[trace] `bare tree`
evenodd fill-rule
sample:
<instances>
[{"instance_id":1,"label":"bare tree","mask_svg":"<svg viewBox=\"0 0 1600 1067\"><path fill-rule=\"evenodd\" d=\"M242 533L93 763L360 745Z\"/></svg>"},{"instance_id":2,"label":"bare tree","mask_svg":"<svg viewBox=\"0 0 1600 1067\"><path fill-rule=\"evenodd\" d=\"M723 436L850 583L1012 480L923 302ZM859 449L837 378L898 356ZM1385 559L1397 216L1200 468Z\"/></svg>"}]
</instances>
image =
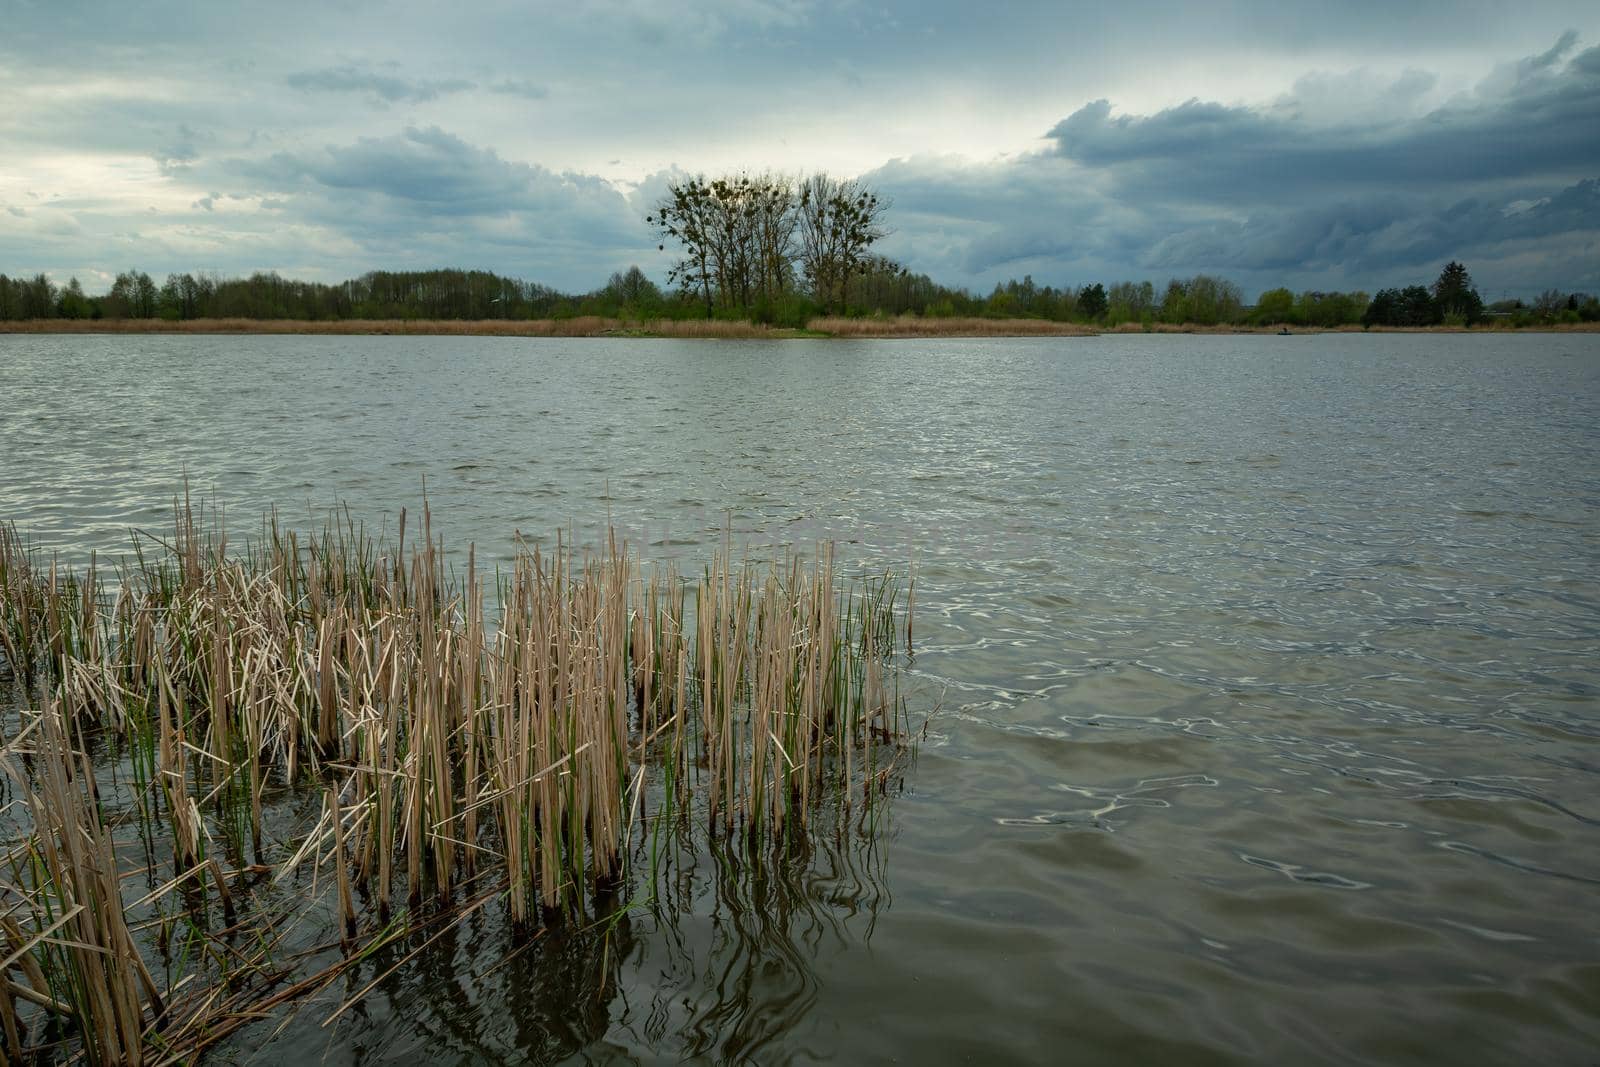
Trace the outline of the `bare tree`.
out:
<instances>
[{"instance_id":1,"label":"bare tree","mask_svg":"<svg viewBox=\"0 0 1600 1067\"><path fill-rule=\"evenodd\" d=\"M685 254L670 270L669 279L702 298L709 318L717 301L748 310L774 304L802 278L825 312L844 307L850 280L870 269L883 270L882 262L870 254L871 246L889 233L882 220L888 204L858 179L838 180L823 174L800 178L764 173L740 173L708 180L700 175L671 185L646 221L655 227L664 251L670 238Z\"/></svg>"},{"instance_id":2,"label":"bare tree","mask_svg":"<svg viewBox=\"0 0 1600 1067\"><path fill-rule=\"evenodd\" d=\"M808 176L800 182L798 202L800 251L802 268L814 295L825 313L842 309L847 281L868 264L871 246L889 234L883 218L889 204L858 179L835 179L821 173Z\"/></svg>"},{"instance_id":3,"label":"bare tree","mask_svg":"<svg viewBox=\"0 0 1600 1067\"><path fill-rule=\"evenodd\" d=\"M685 255L669 269L669 280L688 292L698 292L703 298L707 319L713 314L713 286L719 279L713 260L713 245L717 234L712 190L703 177L693 177L685 181L670 185L668 193L658 204L654 213L645 220L655 227L662 241L657 250L665 250L667 237L682 245Z\"/></svg>"}]
</instances>

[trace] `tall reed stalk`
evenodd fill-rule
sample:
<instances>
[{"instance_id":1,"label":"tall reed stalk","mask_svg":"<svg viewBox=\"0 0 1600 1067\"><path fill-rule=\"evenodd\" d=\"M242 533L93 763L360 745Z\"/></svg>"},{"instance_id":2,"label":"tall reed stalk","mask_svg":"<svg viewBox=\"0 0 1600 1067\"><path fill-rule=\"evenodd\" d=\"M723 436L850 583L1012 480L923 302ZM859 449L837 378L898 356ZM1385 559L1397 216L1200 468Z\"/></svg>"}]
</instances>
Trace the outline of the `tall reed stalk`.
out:
<instances>
[{"instance_id":1,"label":"tall reed stalk","mask_svg":"<svg viewBox=\"0 0 1600 1067\"><path fill-rule=\"evenodd\" d=\"M112 839L101 819L83 738L102 733L125 743L139 784L139 811L160 813L173 878L200 907L213 890L232 923L234 891L212 843L219 836L238 867L247 838L256 865L264 864L263 811L272 789L316 788L323 816L295 852L271 868L281 881L306 864L331 868L341 941L354 946L363 924L356 890L386 927L404 886L406 914L451 901L461 887L498 872L510 918L521 928L582 907L589 890L621 887L644 839L654 874L665 826L699 817L707 831L754 845L801 839L821 816L872 802L906 741L904 709L890 682L896 660L909 651L911 628L894 576L843 581L831 545L755 565L724 546L694 582L669 567L645 568L613 533L594 551L520 545L488 595L474 550L456 572L426 505L409 544L404 511L393 547L369 536L347 514L310 537L284 531L270 515L258 539L233 552L220 524L207 528L187 498L175 503L172 538L138 545L109 593L91 563L81 576L40 560L10 527L0 527L0 649L15 675L41 687L0 761L26 799L33 830L10 854L9 972L0 991L0 1032L11 1055L24 1047L18 1000L77 1025L86 1055L98 1062L138 1062L163 1003L125 924Z\"/></svg>"},{"instance_id":2,"label":"tall reed stalk","mask_svg":"<svg viewBox=\"0 0 1600 1067\"><path fill-rule=\"evenodd\" d=\"M5 970L18 969L22 982L3 976L7 1000L4 1010L8 1043L16 1037L17 1022L10 997L19 997L76 1023L85 1055L92 1063L143 1063L147 1006L156 1019L163 1013L162 999L127 927L111 839L94 797L93 771L87 756L72 743L71 711L48 697L30 724L0 755L0 766L24 799L36 832L7 856L13 880L6 888L15 906L3 923L9 950ZM32 766L31 773L18 762L24 752Z\"/></svg>"}]
</instances>

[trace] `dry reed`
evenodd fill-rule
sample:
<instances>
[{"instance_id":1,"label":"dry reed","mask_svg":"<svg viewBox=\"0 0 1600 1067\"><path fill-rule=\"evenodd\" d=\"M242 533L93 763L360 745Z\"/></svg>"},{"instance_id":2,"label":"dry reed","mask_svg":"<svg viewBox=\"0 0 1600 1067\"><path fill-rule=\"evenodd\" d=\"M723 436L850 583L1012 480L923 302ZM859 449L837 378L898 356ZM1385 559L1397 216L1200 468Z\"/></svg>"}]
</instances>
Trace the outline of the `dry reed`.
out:
<instances>
[{"instance_id":1,"label":"dry reed","mask_svg":"<svg viewBox=\"0 0 1600 1067\"><path fill-rule=\"evenodd\" d=\"M236 334L391 335L454 335L568 337L599 336L626 328L624 322L590 315L560 319L516 320L427 320L371 319L314 320L230 318L209 318L175 321L160 319L110 319L92 320L52 319L0 322L0 332L23 333Z\"/></svg>"},{"instance_id":2,"label":"dry reed","mask_svg":"<svg viewBox=\"0 0 1600 1067\"><path fill-rule=\"evenodd\" d=\"M0 334L160 334L385 335L410 336L599 337L780 340L804 336L850 338L1093 336L1103 333L1194 334L1247 334L1278 333L1286 324L1218 324L1125 322L1105 327L1038 319L995 319L976 317L815 318L801 331L746 321L691 319L630 320L596 316L577 316L562 319L496 320L347 319L318 321L223 318L171 321L160 319L44 319L0 321ZM1294 333L1363 332L1430 333L1600 333L1600 323L1586 322L1520 326L1501 320L1490 320L1471 326L1384 327L1347 324L1331 327L1287 326Z\"/></svg>"},{"instance_id":3,"label":"dry reed","mask_svg":"<svg viewBox=\"0 0 1600 1067\"><path fill-rule=\"evenodd\" d=\"M174 1001L157 988L127 930L112 839L102 820L85 739L105 733L127 745L149 841L165 838L171 876L149 900L180 891L184 910L204 915L213 894L231 928L237 908L221 849L238 865L247 838L258 867L280 880L332 869L340 940L352 952L363 937L355 889L376 913L381 940L403 889L407 930L429 902L460 905L462 890L498 878L511 920L522 928L580 909L587 890L620 887L641 855L655 874L666 834L690 824L752 850L805 840L818 818L871 809L910 740L893 664L909 651L911 591L890 575L843 581L830 546L757 566L724 547L695 582L641 563L613 535L594 551L520 546L491 598L473 552L454 570L425 505L419 531L407 545L405 512L392 549L344 520L306 538L266 521L260 539L232 554L222 529L204 530L187 498L175 505L174 536L125 563L111 592L92 565L80 576L41 562L12 528L0 527L0 650L16 675L41 687L0 761L27 802L32 830L11 848L0 1023L9 1056L25 1051L28 1013L72 1026L91 1061L136 1062L152 1048L202 1047L218 1029L218 1012L249 1013L249 996L233 988ZM316 788L323 813L290 856L264 866L261 813L268 788ZM266 957L240 962L203 937L201 965L264 982Z\"/></svg>"},{"instance_id":4,"label":"dry reed","mask_svg":"<svg viewBox=\"0 0 1600 1067\"><path fill-rule=\"evenodd\" d=\"M808 325L809 330L842 338L998 337L1061 336L1093 336L1098 332L1094 327L1073 323L1039 319L952 318L900 316L889 318L850 318L834 317L813 319Z\"/></svg>"},{"instance_id":5,"label":"dry reed","mask_svg":"<svg viewBox=\"0 0 1600 1067\"><path fill-rule=\"evenodd\" d=\"M317 320L219 318L172 321L160 319L47 319L0 321L0 333L61 334L67 333L346 335L561 337L643 336L677 338L772 338L790 336L793 332L745 321L703 320L629 320L595 316L576 316L570 318L517 320L372 319Z\"/></svg>"},{"instance_id":6,"label":"dry reed","mask_svg":"<svg viewBox=\"0 0 1600 1067\"><path fill-rule=\"evenodd\" d=\"M3 923L10 951L4 968L20 967L22 984L4 974L6 1036L13 1055L21 1058L20 1028L11 996L18 996L77 1023L85 1056L94 1063L142 1063L146 1005L158 1019L163 1012L163 1001L128 931L110 836L100 816L90 761L69 739L73 726L70 710L47 698L36 717L3 751L0 767L24 796L35 832L8 855L12 879L5 887L10 910ZM24 758L31 766L31 772L18 764Z\"/></svg>"}]
</instances>

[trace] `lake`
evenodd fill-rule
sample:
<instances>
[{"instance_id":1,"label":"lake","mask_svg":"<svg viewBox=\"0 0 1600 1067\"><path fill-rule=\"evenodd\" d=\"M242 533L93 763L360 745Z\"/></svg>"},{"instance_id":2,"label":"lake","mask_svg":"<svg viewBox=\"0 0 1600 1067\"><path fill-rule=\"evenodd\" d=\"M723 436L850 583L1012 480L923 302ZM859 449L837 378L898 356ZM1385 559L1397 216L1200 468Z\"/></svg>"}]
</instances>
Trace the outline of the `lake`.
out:
<instances>
[{"instance_id":1,"label":"lake","mask_svg":"<svg viewBox=\"0 0 1600 1067\"><path fill-rule=\"evenodd\" d=\"M320 522L335 502L378 529L426 496L449 543L505 559L515 534L595 541L609 519L647 559L673 559L691 573L726 536L760 554L832 538L845 571L917 567L916 658L901 683L929 727L879 835L770 872L702 871L681 880L675 921L639 911L606 936L559 931L512 967L498 919L465 922L327 1028L321 1019L382 970L364 969L331 1002L244 1032L217 1054L226 1063L315 1056L328 1062L745 1059L758 1062L1594 1063L1600 1033L1600 335L1328 335L1314 336L1112 336L1088 339L737 342L467 338L0 336L0 518L71 562L125 549L130 528L164 531L181 484L224 507L230 537L249 537L270 505L292 526Z\"/></svg>"}]
</instances>

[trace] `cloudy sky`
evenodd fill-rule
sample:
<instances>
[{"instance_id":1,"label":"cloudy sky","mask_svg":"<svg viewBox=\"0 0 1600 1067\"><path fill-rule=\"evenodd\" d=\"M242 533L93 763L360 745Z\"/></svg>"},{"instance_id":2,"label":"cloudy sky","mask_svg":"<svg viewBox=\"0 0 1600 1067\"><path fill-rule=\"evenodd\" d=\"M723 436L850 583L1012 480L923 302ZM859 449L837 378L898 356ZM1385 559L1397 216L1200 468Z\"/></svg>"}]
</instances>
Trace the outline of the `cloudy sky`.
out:
<instances>
[{"instance_id":1,"label":"cloudy sky","mask_svg":"<svg viewBox=\"0 0 1600 1067\"><path fill-rule=\"evenodd\" d=\"M1600 3L1586 2L1268 2L974 3L969 0L565 0L561 3L326 0L239 4L219 0L0 0L0 272L75 275L96 292L120 269L244 272L263 269L330 281L377 268L480 267L581 291L635 261L659 279L667 267L641 218L671 175L730 169L819 169L867 178L894 201L887 254L941 281L983 290L1013 275L1055 285L1220 273L1254 293L1264 287L1368 288L1430 279L1447 258L1464 259L1489 299L1552 287L1600 292Z\"/></svg>"}]
</instances>

